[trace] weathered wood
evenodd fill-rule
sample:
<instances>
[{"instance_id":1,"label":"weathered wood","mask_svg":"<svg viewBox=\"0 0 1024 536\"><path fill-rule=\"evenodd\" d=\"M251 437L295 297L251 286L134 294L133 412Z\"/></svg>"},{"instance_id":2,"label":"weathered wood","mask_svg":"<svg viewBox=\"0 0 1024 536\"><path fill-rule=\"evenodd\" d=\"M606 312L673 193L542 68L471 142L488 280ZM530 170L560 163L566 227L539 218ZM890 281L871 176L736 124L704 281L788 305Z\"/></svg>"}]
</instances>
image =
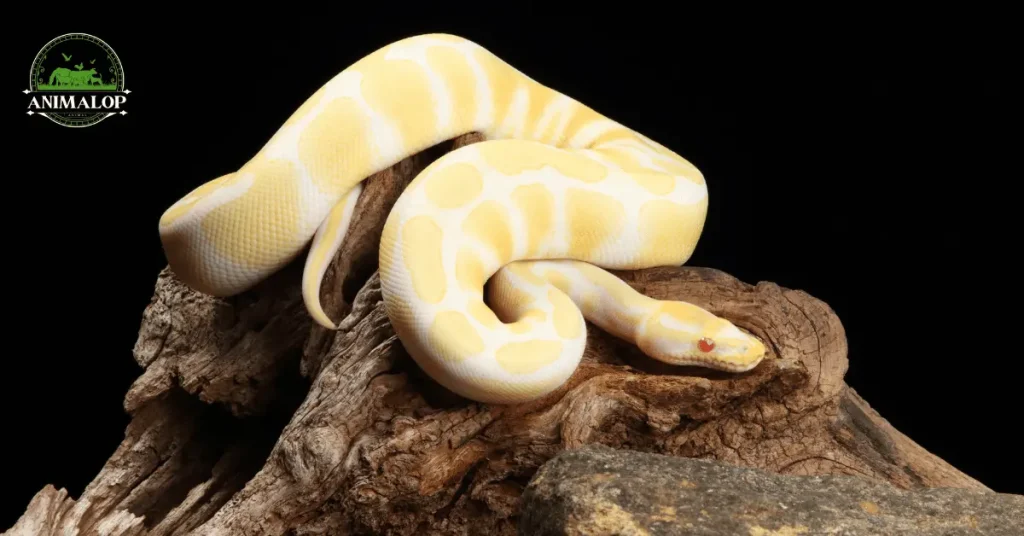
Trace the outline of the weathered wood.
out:
<instances>
[{"instance_id":1,"label":"weathered wood","mask_svg":"<svg viewBox=\"0 0 1024 536\"><path fill-rule=\"evenodd\" d=\"M568 384L545 399L511 408L471 403L441 388L417 368L395 337L383 309L375 270L378 239L388 211L409 180L453 144L447 143L410 158L368 180L349 233L328 274L321 292L327 314L342 323L338 332L324 330L309 320L299 294L301 261L250 292L232 299L212 299L189 290L164 269L143 319L134 355L145 370L126 395L124 408L134 416L121 445L77 501L50 486L41 490L9 534L56 535L75 528L80 533L168 535L185 534L514 534L522 489L540 465L561 451L593 443L673 455L711 459L787 474L856 475L910 489L933 486L987 489L893 429L842 381L847 368L845 332L828 305L805 293L769 283L747 284L719 271L693 266L617 273L648 296L694 301L766 340L771 355L753 371L739 375L663 365L590 325L585 359ZM454 145L474 143L478 135L453 140Z\"/></svg>"}]
</instances>

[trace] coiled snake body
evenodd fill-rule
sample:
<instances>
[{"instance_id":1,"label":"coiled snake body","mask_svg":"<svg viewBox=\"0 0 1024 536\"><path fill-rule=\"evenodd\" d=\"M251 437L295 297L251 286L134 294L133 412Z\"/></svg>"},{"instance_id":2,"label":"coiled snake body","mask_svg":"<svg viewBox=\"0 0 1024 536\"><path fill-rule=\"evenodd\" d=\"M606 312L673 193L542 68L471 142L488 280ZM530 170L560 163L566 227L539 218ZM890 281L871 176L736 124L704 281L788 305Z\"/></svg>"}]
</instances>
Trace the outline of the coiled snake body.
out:
<instances>
[{"instance_id":1,"label":"coiled snake body","mask_svg":"<svg viewBox=\"0 0 1024 536\"><path fill-rule=\"evenodd\" d=\"M308 311L320 325L335 328L318 303L321 278L343 240L365 178L437 143L474 131L487 139L450 152L432 163L409 184L390 212L380 240L379 272L385 308L402 343L421 368L443 386L470 399L491 403L516 403L535 399L561 386L578 366L586 340L584 319L636 345L649 356L669 363L738 371L750 370L764 357L764 344L725 320L686 302L648 299L605 270L680 265L691 256L703 228L708 202L704 177L693 165L665 147L528 77L471 40L445 34L426 34L399 40L364 57L321 87L289 118L259 152L238 170L201 185L170 207L160 219L159 232L170 267L177 277L198 291L221 297L243 292L308 251L301 288Z\"/></svg>"}]
</instances>

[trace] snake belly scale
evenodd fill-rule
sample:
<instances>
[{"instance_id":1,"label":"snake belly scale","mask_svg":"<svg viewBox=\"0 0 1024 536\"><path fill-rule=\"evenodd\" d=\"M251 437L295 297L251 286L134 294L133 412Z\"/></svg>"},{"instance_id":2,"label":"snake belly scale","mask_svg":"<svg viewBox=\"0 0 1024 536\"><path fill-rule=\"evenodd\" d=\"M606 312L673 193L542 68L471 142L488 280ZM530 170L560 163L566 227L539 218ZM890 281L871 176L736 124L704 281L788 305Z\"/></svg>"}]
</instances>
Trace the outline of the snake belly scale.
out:
<instances>
[{"instance_id":1,"label":"snake belly scale","mask_svg":"<svg viewBox=\"0 0 1024 536\"><path fill-rule=\"evenodd\" d=\"M645 354L665 362L739 372L754 368L766 354L764 344L727 321L687 302L649 299L606 271L683 264L691 255L703 230L708 201L704 176L691 163L665 147L524 74L473 41L449 34L424 34L398 40L360 59L317 90L243 167L201 185L166 210L158 226L170 269L188 286L216 297L241 293L306 253L302 293L311 318L327 328L336 327L319 306L320 280L346 234L364 179L422 150L465 133L478 132L486 139L451 152L431 163L408 186L390 211L380 240L379 271L384 305L400 341L419 366L440 384L465 397L486 403L511 404L537 399L562 385L579 365L586 339L585 320L639 347Z\"/></svg>"}]
</instances>

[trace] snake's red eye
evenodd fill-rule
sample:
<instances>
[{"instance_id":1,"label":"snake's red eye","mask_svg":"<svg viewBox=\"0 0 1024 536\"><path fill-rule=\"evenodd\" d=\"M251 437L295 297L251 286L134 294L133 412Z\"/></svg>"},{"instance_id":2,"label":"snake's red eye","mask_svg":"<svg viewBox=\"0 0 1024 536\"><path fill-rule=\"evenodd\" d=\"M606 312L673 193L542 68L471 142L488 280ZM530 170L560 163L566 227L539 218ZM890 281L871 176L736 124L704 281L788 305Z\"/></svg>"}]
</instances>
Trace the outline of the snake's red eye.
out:
<instances>
[{"instance_id":1,"label":"snake's red eye","mask_svg":"<svg viewBox=\"0 0 1024 536\"><path fill-rule=\"evenodd\" d=\"M702 352L709 352L714 349L715 345L714 341L706 337L699 339L698 346Z\"/></svg>"}]
</instances>

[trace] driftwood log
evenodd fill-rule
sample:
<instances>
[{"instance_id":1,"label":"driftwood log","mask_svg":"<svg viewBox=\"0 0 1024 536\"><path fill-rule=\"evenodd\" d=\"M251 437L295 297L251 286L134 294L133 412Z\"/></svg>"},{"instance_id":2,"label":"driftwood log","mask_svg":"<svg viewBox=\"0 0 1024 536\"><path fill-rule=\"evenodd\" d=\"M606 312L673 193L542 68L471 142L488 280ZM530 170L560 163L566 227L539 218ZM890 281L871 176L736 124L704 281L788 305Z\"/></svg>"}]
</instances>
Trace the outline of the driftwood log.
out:
<instances>
[{"instance_id":1,"label":"driftwood log","mask_svg":"<svg viewBox=\"0 0 1024 536\"><path fill-rule=\"evenodd\" d=\"M498 407L472 403L441 388L417 368L394 335L382 306L376 273L377 243L388 210L411 177L445 151L480 139L470 134L422 152L369 179L350 231L328 274L322 292L326 312L343 325L338 332L325 331L308 319L299 292L301 261L245 295L217 300L186 289L167 268L157 278L154 298L144 312L134 357L145 370L126 394L124 408L133 416L122 443L78 499L50 485L39 491L7 535L32 535L466 534L515 535L523 489L540 466L559 452L595 443L647 452L707 459L786 475L854 475L908 489L942 486L987 490L984 486L925 450L892 427L844 382L847 346L842 323L826 304L803 292L764 282L749 285L719 271L696 267L665 268L616 273L635 288L651 297L689 300L733 321L766 341L771 355L755 370L739 375L663 365L591 325L585 358L570 382L547 398L522 406Z\"/></svg>"}]
</instances>

